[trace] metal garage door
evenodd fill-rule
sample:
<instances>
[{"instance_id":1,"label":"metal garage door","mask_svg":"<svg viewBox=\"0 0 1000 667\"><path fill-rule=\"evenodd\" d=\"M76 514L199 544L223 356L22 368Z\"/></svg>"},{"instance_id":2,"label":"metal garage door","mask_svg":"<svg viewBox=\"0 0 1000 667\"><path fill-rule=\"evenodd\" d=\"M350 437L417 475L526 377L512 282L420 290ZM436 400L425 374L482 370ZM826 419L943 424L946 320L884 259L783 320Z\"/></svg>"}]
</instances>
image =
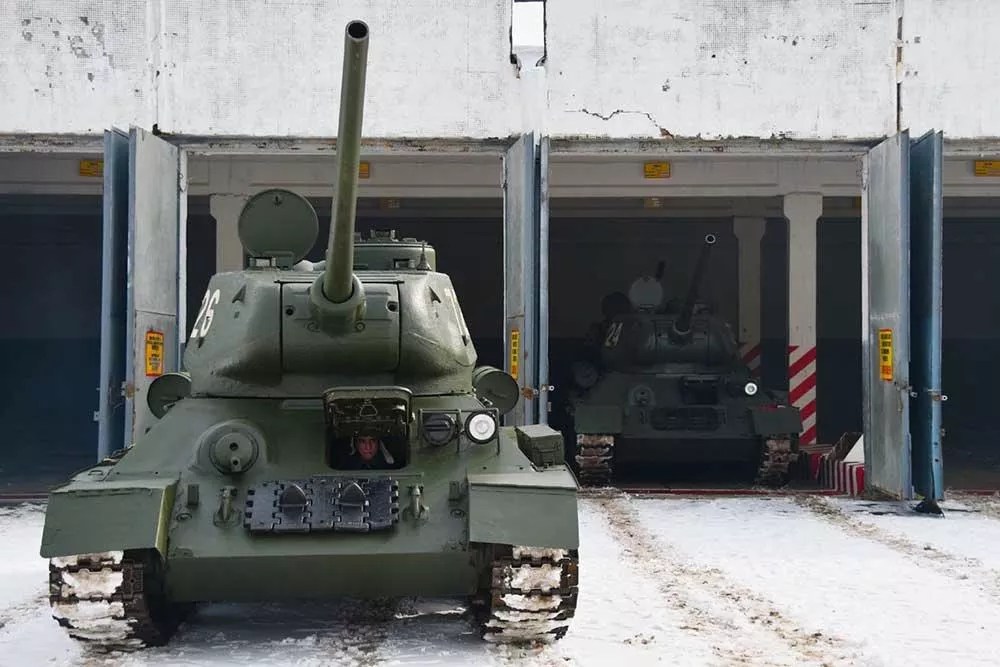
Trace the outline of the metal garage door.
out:
<instances>
[{"instance_id":1,"label":"metal garage door","mask_svg":"<svg viewBox=\"0 0 1000 667\"><path fill-rule=\"evenodd\" d=\"M177 333L184 328L185 284L186 155L182 151L142 129L132 127L127 136L116 128L105 132L105 159L104 246L102 276L102 330L98 452L99 458L134 441L152 425L153 419L145 403L147 387L158 375L178 369L183 340Z\"/></svg>"}]
</instances>

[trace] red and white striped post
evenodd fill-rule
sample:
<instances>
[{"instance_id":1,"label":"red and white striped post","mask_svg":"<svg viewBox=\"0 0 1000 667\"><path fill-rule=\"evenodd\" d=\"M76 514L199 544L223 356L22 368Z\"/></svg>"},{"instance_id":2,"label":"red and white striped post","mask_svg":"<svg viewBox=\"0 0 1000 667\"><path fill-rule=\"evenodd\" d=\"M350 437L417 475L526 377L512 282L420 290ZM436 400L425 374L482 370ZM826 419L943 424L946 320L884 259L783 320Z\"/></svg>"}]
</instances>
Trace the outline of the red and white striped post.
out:
<instances>
[{"instance_id":1,"label":"red and white striped post","mask_svg":"<svg viewBox=\"0 0 1000 667\"><path fill-rule=\"evenodd\" d=\"M753 377L759 377L761 360L761 300L760 296L761 270L761 241L765 230L766 220L762 217L738 217L733 217L733 230L738 242L739 311L739 339L741 343L740 353L744 362L748 366Z\"/></svg>"},{"instance_id":2,"label":"red and white striped post","mask_svg":"<svg viewBox=\"0 0 1000 667\"><path fill-rule=\"evenodd\" d=\"M789 401L800 410L803 429L800 438L800 443L804 445L816 443L817 432L816 427L816 347L805 345L789 345L788 350Z\"/></svg>"},{"instance_id":3,"label":"red and white striped post","mask_svg":"<svg viewBox=\"0 0 1000 667\"><path fill-rule=\"evenodd\" d=\"M788 219L789 239L789 333L788 356L789 398L792 404L800 410L803 423L800 444L811 445L817 443L817 352L816 348L817 276L817 225L822 212L823 199L820 193L792 193L784 196L784 215Z\"/></svg>"}]
</instances>

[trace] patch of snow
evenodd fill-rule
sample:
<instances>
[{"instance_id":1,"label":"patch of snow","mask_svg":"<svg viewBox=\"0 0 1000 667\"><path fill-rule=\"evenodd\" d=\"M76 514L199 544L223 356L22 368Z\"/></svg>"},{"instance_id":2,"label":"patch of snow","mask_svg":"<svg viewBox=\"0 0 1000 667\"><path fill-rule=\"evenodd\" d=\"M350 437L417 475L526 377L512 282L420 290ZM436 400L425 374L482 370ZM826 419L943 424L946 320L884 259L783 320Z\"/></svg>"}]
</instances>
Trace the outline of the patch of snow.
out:
<instances>
[{"instance_id":1,"label":"patch of snow","mask_svg":"<svg viewBox=\"0 0 1000 667\"><path fill-rule=\"evenodd\" d=\"M633 501L621 494L608 500L606 506L612 522L620 526L623 536L644 559L646 567L655 574L662 595L677 607L685 611L686 625L703 633L710 642L718 660L728 664L783 665L855 665L856 651L841 639L829 635L825 628L805 629L770 600L738 577L727 576L725 572L712 566L711 551L729 538L724 531L714 532L713 541L706 541L697 555L685 554L663 536L673 536L675 528L669 521L649 522L646 507L676 507L677 500ZM770 549L743 552L744 562L767 566L774 554ZM744 513L734 514L733 520L753 524L752 517ZM706 512L705 520L710 524L711 514Z\"/></svg>"},{"instance_id":2,"label":"patch of snow","mask_svg":"<svg viewBox=\"0 0 1000 667\"><path fill-rule=\"evenodd\" d=\"M53 617L65 620L71 624L75 634L92 639L109 639L119 640L125 638L130 628L131 622L124 619L124 608L121 602L111 601L81 601L77 603L67 604L58 603L52 606Z\"/></svg>"},{"instance_id":3,"label":"patch of snow","mask_svg":"<svg viewBox=\"0 0 1000 667\"><path fill-rule=\"evenodd\" d=\"M548 558L557 561L567 557L568 551L564 549L517 546L513 546L513 558L517 560L524 559L537 559Z\"/></svg>"},{"instance_id":4,"label":"patch of snow","mask_svg":"<svg viewBox=\"0 0 1000 667\"><path fill-rule=\"evenodd\" d=\"M557 609L563 600L560 595L543 596L531 595L506 594L501 598L508 608L526 611L542 611L550 609Z\"/></svg>"},{"instance_id":5,"label":"patch of snow","mask_svg":"<svg viewBox=\"0 0 1000 667\"><path fill-rule=\"evenodd\" d=\"M718 571L727 579L769 601L777 611L800 628L800 634L816 632L834 636L844 648L854 650L853 664L960 664L964 666L1000 664L1000 602L973 583L954 578L926 566L927 562L836 524L787 498L761 499L731 499L658 501L641 499L634 502L645 526L655 533L657 542L686 561Z\"/></svg>"},{"instance_id":6,"label":"patch of snow","mask_svg":"<svg viewBox=\"0 0 1000 667\"><path fill-rule=\"evenodd\" d=\"M116 592L123 582L123 573L114 571L108 567L96 572L84 569L73 572L62 572L62 579L64 583L63 596L74 596L82 600L93 598L106 598L111 596Z\"/></svg>"},{"instance_id":7,"label":"patch of snow","mask_svg":"<svg viewBox=\"0 0 1000 667\"><path fill-rule=\"evenodd\" d=\"M509 585L514 589L526 592L530 591L539 590L545 593L560 587L562 576L562 567L547 564L539 566L522 565L511 569L507 574L509 578Z\"/></svg>"},{"instance_id":8,"label":"patch of snow","mask_svg":"<svg viewBox=\"0 0 1000 667\"><path fill-rule=\"evenodd\" d=\"M133 653L93 654L56 623L47 601L48 563L38 555L43 516L38 509L0 510L0 665L183 666L245 667L249 664L344 665L549 665L668 664L682 667L706 665L820 665L1000 664L1000 600L983 585L999 561L997 519L946 510L944 520L918 516L875 515L831 506L832 515L789 499L738 498L694 500L673 497L638 501L610 491L604 498L583 497L580 502L580 581L578 607L568 633L558 642L529 647L484 642L466 614L464 599L420 599L203 605L182 627L169 645ZM505 597L510 614L528 614L538 631L552 628L551 609L531 607L540 596Z\"/></svg>"},{"instance_id":9,"label":"patch of snow","mask_svg":"<svg viewBox=\"0 0 1000 667\"><path fill-rule=\"evenodd\" d=\"M24 606L35 604L34 599L40 594L47 595L48 565L39 555L42 528L44 524L44 513L42 508L37 506L18 507L0 507L0 584L0 625L10 622L20 615Z\"/></svg>"},{"instance_id":10,"label":"patch of snow","mask_svg":"<svg viewBox=\"0 0 1000 667\"><path fill-rule=\"evenodd\" d=\"M115 564L121 564L124 555L124 551L111 551L102 553L88 554L83 554L60 557L52 557L51 562L58 567L77 567L82 559L85 564L89 562L110 560Z\"/></svg>"}]
</instances>

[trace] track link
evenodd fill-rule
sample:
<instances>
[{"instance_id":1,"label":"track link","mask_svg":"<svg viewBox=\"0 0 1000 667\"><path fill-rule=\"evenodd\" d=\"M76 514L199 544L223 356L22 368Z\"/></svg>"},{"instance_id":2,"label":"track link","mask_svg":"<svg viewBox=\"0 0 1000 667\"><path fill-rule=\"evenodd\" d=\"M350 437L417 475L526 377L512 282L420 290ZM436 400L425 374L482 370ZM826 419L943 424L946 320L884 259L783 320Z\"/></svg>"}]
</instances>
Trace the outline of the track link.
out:
<instances>
[{"instance_id":1,"label":"track link","mask_svg":"<svg viewBox=\"0 0 1000 667\"><path fill-rule=\"evenodd\" d=\"M177 629L186 607L167 603L159 593L162 583L152 562L117 551L49 559L49 598L54 617L70 636L94 648L105 650L129 651L166 644Z\"/></svg>"},{"instance_id":2,"label":"track link","mask_svg":"<svg viewBox=\"0 0 1000 667\"><path fill-rule=\"evenodd\" d=\"M766 438L764 442L755 480L755 484L775 488L783 486L788 483L790 468L796 455L795 448L795 441L793 436Z\"/></svg>"},{"instance_id":3,"label":"track link","mask_svg":"<svg viewBox=\"0 0 1000 667\"><path fill-rule=\"evenodd\" d=\"M608 486L613 474L615 439L613 435L578 434L576 438L577 442L577 449L575 457L578 467L578 476L582 486Z\"/></svg>"},{"instance_id":4,"label":"track link","mask_svg":"<svg viewBox=\"0 0 1000 667\"><path fill-rule=\"evenodd\" d=\"M554 642L565 635L574 616L578 597L578 556L576 551L525 547L508 547L505 553L496 555L489 565L488 591L480 597L478 618L483 639L493 643L516 644L541 644Z\"/></svg>"}]
</instances>

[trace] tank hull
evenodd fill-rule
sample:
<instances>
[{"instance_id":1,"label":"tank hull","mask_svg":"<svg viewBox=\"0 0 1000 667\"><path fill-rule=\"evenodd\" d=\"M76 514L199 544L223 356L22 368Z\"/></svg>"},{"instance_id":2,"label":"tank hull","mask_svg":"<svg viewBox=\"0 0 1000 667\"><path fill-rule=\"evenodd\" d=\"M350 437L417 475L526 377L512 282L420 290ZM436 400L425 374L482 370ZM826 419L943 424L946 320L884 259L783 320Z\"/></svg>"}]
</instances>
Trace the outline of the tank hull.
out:
<instances>
[{"instance_id":1,"label":"tank hull","mask_svg":"<svg viewBox=\"0 0 1000 667\"><path fill-rule=\"evenodd\" d=\"M791 460L796 456L801 420L798 410L784 404L768 391L741 396L729 388L742 386L725 374L702 371L680 374L658 373L650 374L607 372L587 393L572 398L572 417L577 438L576 459L583 483L605 483L611 480L614 465L747 464L758 467L756 482L773 486L785 483ZM697 395L712 397L700 403L690 399Z\"/></svg>"},{"instance_id":2,"label":"tank hull","mask_svg":"<svg viewBox=\"0 0 1000 667\"><path fill-rule=\"evenodd\" d=\"M112 610L135 592L130 580L143 580L146 594L156 589L159 602L144 598L104 622L132 619L133 627L158 627L167 611L140 622L149 609L174 610L193 602L278 601L348 597L466 596L489 605L510 593L545 597L568 618L575 603L578 534L575 477L562 460L536 465L539 443L559 434L504 426L492 443L455 442L439 447L411 442L409 460L399 469L335 470L324 453L322 401L255 399L188 398L176 404L152 429L122 456L79 473L68 484L50 492L40 554L49 558L53 608L77 639L91 639L80 625L85 605L105 604ZM258 449L251 465L239 474L225 474L212 460L216 439L203 437L221 424L232 424L234 414L244 433L254 433ZM549 567L551 590L506 590L516 578L494 576L495 568ZM415 409L478 407L472 396L414 397ZM306 493L306 515L282 492L294 484ZM161 643L156 633L136 637L133 632L126 643L144 646ZM361 515L349 489L355 484L366 494ZM559 637L569 622L545 618ZM503 618L493 628L503 634Z\"/></svg>"}]
</instances>

